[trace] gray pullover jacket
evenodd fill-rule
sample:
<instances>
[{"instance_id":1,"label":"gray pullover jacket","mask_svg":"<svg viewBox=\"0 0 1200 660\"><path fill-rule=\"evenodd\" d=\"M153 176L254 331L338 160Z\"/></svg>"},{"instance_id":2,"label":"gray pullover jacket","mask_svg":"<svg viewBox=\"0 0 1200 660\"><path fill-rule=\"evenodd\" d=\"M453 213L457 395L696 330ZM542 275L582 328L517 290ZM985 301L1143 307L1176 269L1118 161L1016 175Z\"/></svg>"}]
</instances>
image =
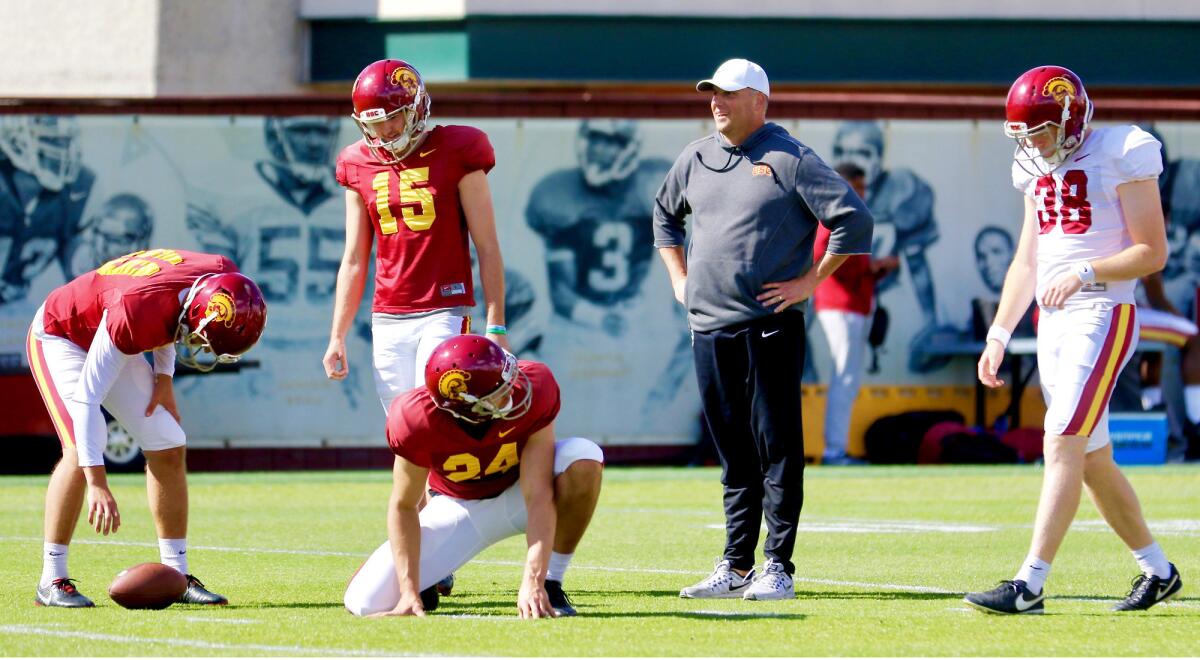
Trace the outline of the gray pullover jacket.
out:
<instances>
[{"instance_id":1,"label":"gray pullover jacket","mask_svg":"<svg viewBox=\"0 0 1200 660\"><path fill-rule=\"evenodd\" d=\"M842 255L870 253L873 219L865 205L843 179L806 146L790 136L784 128L767 122L738 146L731 146L718 132L690 143L676 160L657 194L653 229L656 249L684 245L686 215L694 216L687 258L686 306L691 330L707 332L769 315L774 311L755 299L768 283L798 278L812 267L816 226L819 221L831 230L828 253Z\"/></svg>"}]
</instances>

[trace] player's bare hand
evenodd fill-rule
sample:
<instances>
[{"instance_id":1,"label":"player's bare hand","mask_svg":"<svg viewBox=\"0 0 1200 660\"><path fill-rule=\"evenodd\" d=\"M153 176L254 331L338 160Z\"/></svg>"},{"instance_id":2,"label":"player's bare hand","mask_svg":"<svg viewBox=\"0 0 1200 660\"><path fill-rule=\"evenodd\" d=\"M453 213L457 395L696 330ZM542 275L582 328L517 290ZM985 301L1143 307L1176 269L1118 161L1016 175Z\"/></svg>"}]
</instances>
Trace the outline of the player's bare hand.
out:
<instances>
[{"instance_id":1,"label":"player's bare hand","mask_svg":"<svg viewBox=\"0 0 1200 660\"><path fill-rule=\"evenodd\" d=\"M392 610L368 615L368 618L379 618L401 616L413 616L424 617L426 613L423 607L419 594L407 594L402 596L398 603Z\"/></svg>"},{"instance_id":2,"label":"player's bare hand","mask_svg":"<svg viewBox=\"0 0 1200 660\"><path fill-rule=\"evenodd\" d=\"M673 283L673 290L676 300L682 305L686 305L686 296L685 292L686 288L686 277L682 277Z\"/></svg>"},{"instance_id":3,"label":"player's bare hand","mask_svg":"<svg viewBox=\"0 0 1200 660\"><path fill-rule=\"evenodd\" d=\"M511 346L507 334L486 333L486 337L501 346L506 351L512 352Z\"/></svg>"},{"instance_id":4,"label":"player's bare hand","mask_svg":"<svg viewBox=\"0 0 1200 660\"><path fill-rule=\"evenodd\" d=\"M802 277L782 282L765 283L763 292L755 298L776 313L782 312L791 306L805 301L811 296L815 288L815 279Z\"/></svg>"},{"instance_id":5,"label":"player's bare hand","mask_svg":"<svg viewBox=\"0 0 1200 660\"><path fill-rule=\"evenodd\" d=\"M88 523L98 533L104 535L117 532L120 526L120 516L115 498L106 486L90 485L87 490L88 512Z\"/></svg>"},{"instance_id":6,"label":"player's bare hand","mask_svg":"<svg viewBox=\"0 0 1200 660\"><path fill-rule=\"evenodd\" d=\"M1076 273L1070 272L1055 278L1045 290L1041 302L1042 306L1061 309L1067 300L1082 288L1083 284Z\"/></svg>"},{"instance_id":7,"label":"player's bare hand","mask_svg":"<svg viewBox=\"0 0 1200 660\"><path fill-rule=\"evenodd\" d=\"M998 370L1003 360L1005 348L997 340L988 340L985 345L977 366L978 377L981 383L990 388L997 388L1004 385L1005 381L997 377Z\"/></svg>"},{"instance_id":8,"label":"player's bare hand","mask_svg":"<svg viewBox=\"0 0 1200 660\"><path fill-rule=\"evenodd\" d=\"M556 614L549 601L548 595L543 584L523 581L518 597L518 607L520 619L554 618Z\"/></svg>"},{"instance_id":9,"label":"player's bare hand","mask_svg":"<svg viewBox=\"0 0 1200 660\"><path fill-rule=\"evenodd\" d=\"M173 386L173 377L163 374L157 374L149 403L145 411L145 417L151 416L157 406L161 405L166 411L172 415L177 422L181 421L181 417L177 407Z\"/></svg>"},{"instance_id":10,"label":"player's bare hand","mask_svg":"<svg viewBox=\"0 0 1200 660\"><path fill-rule=\"evenodd\" d=\"M342 380L346 378L348 374L348 362L346 356L345 340L335 339L331 340L322 361L327 377L333 380Z\"/></svg>"}]
</instances>

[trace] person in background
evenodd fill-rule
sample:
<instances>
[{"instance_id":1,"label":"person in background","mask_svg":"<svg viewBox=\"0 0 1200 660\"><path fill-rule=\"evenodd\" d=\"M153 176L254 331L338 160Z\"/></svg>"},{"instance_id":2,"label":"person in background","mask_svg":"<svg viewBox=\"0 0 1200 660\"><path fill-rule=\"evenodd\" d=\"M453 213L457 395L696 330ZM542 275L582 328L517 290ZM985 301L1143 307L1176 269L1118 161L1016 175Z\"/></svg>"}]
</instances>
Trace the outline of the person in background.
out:
<instances>
[{"instance_id":1,"label":"person in background","mask_svg":"<svg viewBox=\"0 0 1200 660\"><path fill-rule=\"evenodd\" d=\"M833 359L833 367L829 383L825 416L823 464L830 465L861 464L862 460L852 457L847 453L850 419L853 405L858 394L867 352L867 336L875 300L875 285L879 279L899 266L899 258L893 254L876 260L866 254L851 255L831 276L818 285L813 295L813 303ZM861 198L865 193L865 173L859 166L846 162L835 169ZM830 231L818 223L814 251L814 260L819 261L825 254L829 243Z\"/></svg>"}]
</instances>

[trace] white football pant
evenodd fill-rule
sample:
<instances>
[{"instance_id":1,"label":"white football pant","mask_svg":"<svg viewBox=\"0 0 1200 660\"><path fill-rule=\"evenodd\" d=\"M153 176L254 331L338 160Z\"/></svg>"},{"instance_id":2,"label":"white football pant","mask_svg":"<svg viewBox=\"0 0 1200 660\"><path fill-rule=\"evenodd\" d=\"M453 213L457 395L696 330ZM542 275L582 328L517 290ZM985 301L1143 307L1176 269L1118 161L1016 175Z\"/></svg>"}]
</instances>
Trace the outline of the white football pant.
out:
<instances>
[{"instance_id":1,"label":"white football pant","mask_svg":"<svg viewBox=\"0 0 1200 660\"><path fill-rule=\"evenodd\" d=\"M524 533L526 525L526 507L519 483L515 483L497 497L480 500L467 500L444 496L432 497L420 514L421 535L419 573L419 589L423 591L449 575L485 549L506 538ZM400 593L390 541L385 540L351 578L344 597L345 606L352 614L363 616L392 610L399 601ZM603 461L603 450L595 443L584 438L575 437L557 440L555 447L554 476L562 474L570 465L579 460Z\"/></svg>"}]
</instances>

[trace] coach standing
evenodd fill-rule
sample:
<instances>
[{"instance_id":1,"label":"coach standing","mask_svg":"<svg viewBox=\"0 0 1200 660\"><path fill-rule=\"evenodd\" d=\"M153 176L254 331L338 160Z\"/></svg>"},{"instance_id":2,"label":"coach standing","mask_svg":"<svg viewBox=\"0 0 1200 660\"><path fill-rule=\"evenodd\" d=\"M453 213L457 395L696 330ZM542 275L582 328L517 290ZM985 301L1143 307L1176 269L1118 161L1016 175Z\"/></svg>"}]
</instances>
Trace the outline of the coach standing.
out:
<instances>
[{"instance_id":1,"label":"coach standing","mask_svg":"<svg viewBox=\"0 0 1200 660\"><path fill-rule=\"evenodd\" d=\"M805 351L805 327L800 305L849 255L869 253L873 220L860 198L811 150L765 118L770 88L763 68L742 58L723 63L711 78L697 83L697 91L710 92L716 132L688 145L674 163L657 195L654 217L655 244L664 261L677 299L687 307L705 422L721 458L727 538L723 557L709 577L680 592L682 598L794 599L792 554L803 497L804 458L799 391ZM826 256L813 268L813 244L818 220L832 231ZM762 574L755 577L754 556L764 512L768 529ZM689 250L684 258L684 216L694 215Z\"/></svg>"}]
</instances>

